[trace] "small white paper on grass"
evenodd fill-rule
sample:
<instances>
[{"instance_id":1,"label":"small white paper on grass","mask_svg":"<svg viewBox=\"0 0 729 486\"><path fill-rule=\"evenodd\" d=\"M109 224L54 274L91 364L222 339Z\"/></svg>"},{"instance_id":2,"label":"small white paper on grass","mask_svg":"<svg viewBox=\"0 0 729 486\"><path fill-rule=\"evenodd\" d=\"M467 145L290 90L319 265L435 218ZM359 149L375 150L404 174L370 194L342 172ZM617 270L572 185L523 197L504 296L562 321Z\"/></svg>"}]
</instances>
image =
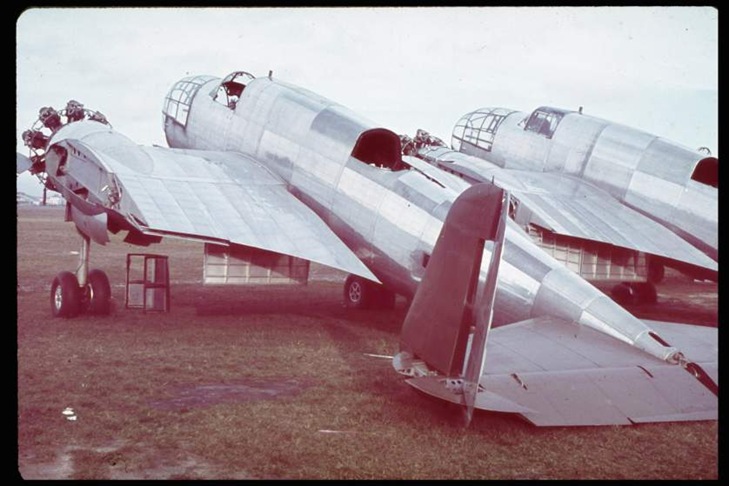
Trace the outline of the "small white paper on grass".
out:
<instances>
[{"instance_id":1,"label":"small white paper on grass","mask_svg":"<svg viewBox=\"0 0 729 486\"><path fill-rule=\"evenodd\" d=\"M69 420L73 421L77 420L77 415L76 417L75 413L71 407L66 407L62 412L62 413L68 421Z\"/></svg>"}]
</instances>

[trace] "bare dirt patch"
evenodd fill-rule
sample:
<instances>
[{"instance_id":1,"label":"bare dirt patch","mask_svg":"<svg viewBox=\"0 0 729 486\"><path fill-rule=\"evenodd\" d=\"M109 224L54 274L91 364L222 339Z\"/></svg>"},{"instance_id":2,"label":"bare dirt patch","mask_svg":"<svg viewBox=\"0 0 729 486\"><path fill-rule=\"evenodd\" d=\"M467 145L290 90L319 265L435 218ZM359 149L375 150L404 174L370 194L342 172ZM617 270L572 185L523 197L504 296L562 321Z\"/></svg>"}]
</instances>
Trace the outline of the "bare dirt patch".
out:
<instances>
[{"instance_id":1,"label":"bare dirt patch","mask_svg":"<svg viewBox=\"0 0 729 486\"><path fill-rule=\"evenodd\" d=\"M252 378L244 382L227 384L228 383L176 386L167 392L173 396L170 398L151 401L150 406L162 410L178 410L215 405L222 403L232 403L255 400L267 400L288 397L294 397L299 394L305 385L297 380L289 379L284 380Z\"/></svg>"}]
</instances>

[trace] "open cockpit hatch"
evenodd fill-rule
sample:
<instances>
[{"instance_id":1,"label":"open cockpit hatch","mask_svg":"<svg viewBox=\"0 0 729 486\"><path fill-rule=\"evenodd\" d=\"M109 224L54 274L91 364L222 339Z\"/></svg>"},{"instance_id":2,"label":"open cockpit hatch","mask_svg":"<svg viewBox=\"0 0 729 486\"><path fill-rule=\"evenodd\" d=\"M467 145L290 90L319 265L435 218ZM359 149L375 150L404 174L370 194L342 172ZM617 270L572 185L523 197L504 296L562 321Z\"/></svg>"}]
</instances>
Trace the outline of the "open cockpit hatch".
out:
<instances>
[{"instance_id":1,"label":"open cockpit hatch","mask_svg":"<svg viewBox=\"0 0 729 486\"><path fill-rule=\"evenodd\" d=\"M220 84L211 94L214 100L233 110L234 110L241 95L247 84L256 78L248 72L242 71L237 71L230 74L223 79Z\"/></svg>"},{"instance_id":2,"label":"open cockpit hatch","mask_svg":"<svg viewBox=\"0 0 729 486\"><path fill-rule=\"evenodd\" d=\"M527 120L523 130L534 132L547 138L551 139L563 117L571 112L571 111L548 107L538 107Z\"/></svg>"}]
</instances>

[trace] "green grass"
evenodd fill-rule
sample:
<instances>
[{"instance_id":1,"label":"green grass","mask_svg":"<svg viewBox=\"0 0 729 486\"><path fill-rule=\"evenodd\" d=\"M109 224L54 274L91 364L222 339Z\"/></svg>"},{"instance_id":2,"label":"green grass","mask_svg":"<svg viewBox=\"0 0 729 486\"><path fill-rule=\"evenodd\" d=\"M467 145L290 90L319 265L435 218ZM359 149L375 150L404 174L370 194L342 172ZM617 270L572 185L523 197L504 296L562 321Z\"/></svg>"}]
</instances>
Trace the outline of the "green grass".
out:
<instances>
[{"instance_id":1,"label":"green grass","mask_svg":"<svg viewBox=\"0 0 729 486\"><path fill-rule=\"evenodd\" d=\"M341 305L341 275L317 267L317 275L333 280L316 280L304 287L249 288L201 286L202 246L184 241L166 241L147 250L122 243L120 234L107 247L92 246L92 265L106 270L112 282L115 307L109 317L81 316L72 320L51 319L48 293L51 279L59 270L75 270L80 240L71 223L63 223L63 210L25 207L18 209L18 464L24 478L123 479L229 479L262 478L326 479L537 479L714 479L718 477L717 422L658 424L618 427L537 428L513 416L478 411L469 429L461 428L458 408L415 392L393 370L389 360L371 357L364 353L391 355L397 351L399 330L406 311L403 299L394 311L350 311ZM170 313L147 313L123 309L124 254L141 250L169 254L173 287ZM681 293L688 287L705 298L700 307L707 320L716 319L716 286L677 281ZM686 317L696 314L696 302L683 303L679 295L660 295ZM70 422L61 414L65 407L72 407L79 419ZM202 393L210 387L231 393ZM652 309L641 308L648 318Z\"/></svg>"}]
</instances>

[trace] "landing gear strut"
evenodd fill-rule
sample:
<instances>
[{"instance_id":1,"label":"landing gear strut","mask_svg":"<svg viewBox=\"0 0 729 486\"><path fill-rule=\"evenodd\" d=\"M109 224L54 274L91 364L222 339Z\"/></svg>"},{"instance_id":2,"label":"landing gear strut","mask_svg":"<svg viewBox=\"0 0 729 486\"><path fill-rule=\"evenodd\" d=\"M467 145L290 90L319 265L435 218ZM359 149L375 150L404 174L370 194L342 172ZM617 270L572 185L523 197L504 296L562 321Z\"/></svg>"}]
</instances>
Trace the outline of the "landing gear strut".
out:
<instances>
[{"instance_id":1,"label":"landing gear strut","mask_svg":"<svg viewBox=\"0 0 729 486\"><path fill-rule=\"evenodd\" d=\"M111 308L111 291L108 276L100 269L88 269L89 263L90 239L87 235L82 234L82 247L80 257L80 264L76 274L66 271L62 271L54 278L51 288L50 299L51 309L53 317L72 318L83 312L95 315L109 315Z\"/></svg>"}]
</instances>

